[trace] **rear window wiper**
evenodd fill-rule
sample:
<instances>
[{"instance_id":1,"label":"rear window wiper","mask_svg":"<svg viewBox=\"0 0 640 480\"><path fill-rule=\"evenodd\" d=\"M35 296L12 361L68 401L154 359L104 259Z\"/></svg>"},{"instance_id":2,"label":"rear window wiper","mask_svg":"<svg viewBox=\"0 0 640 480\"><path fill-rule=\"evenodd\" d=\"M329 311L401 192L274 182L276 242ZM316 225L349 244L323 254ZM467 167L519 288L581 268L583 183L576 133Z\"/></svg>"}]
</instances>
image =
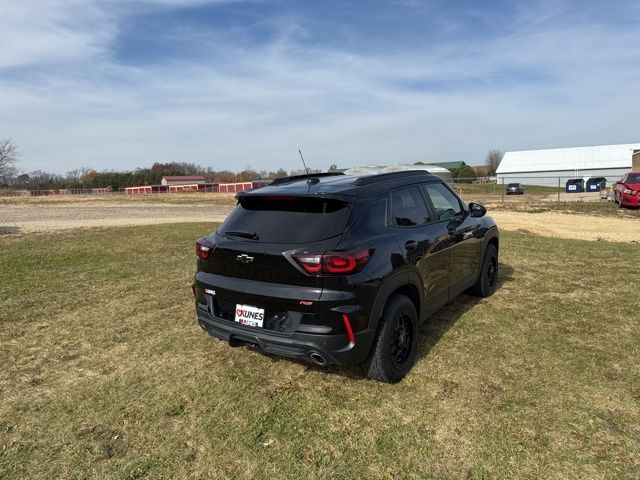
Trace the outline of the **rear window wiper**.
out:
<instances>
[{"instance_id":1,"label":"rear window wiper","mask_svg":"<svg viewBox=\"0 0 640 480\"><path fill-rule=\"evenodd\" d=\"M240 231L236 231L232 230L230 231L225 231L224 234L227 235L232 236L236 236L251 239L256 240L260 239L256 232Z\"/></svg>"}]
</instances>

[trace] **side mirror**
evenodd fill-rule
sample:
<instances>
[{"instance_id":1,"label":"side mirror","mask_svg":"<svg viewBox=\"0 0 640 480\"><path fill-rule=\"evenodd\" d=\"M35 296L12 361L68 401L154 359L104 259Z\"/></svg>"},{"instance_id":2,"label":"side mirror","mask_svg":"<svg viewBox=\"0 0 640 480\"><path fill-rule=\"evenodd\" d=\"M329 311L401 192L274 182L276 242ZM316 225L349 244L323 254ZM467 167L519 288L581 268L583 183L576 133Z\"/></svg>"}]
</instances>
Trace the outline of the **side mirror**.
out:
<instances>
[{"instance_id":1,"label":"side mirror","mask_svg":"<svg viewBox=\"0 0 640 480\"><path fill-rule=\"evenodd\" d=\"M615 182L617 183L615 184L621 184L625 183L621 180L619 180Z\"/></svg>"},{"instance_id":2,"label":"side mirror","mask_svg":"<svg viewBox=\"0 0 640 480\"><path fill-rule=\"evenodd\" d=\"M487 210L483 205L476 203L471 202L473 203L469 203L469 208L470 216L473 217L482 217L487 214Z\"/></svg>"}]
</instances>

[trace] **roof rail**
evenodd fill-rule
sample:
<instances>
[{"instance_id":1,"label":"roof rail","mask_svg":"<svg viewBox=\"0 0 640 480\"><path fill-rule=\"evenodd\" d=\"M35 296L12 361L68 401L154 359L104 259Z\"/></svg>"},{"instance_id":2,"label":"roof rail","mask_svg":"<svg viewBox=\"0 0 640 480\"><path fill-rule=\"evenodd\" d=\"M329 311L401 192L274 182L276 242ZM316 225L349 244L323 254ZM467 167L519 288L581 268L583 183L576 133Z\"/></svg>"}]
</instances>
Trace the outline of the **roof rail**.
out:
<instances>
[{"instance_id":1,"label":"roof rail","mask_svg":"<svg viewBox=\"0 0 640 480\"><path fill-rule=\"evenodd\" d=\"M417 175L431 175L428 171L420 169L421 170L415 169L417 170L410 170L377 174L368 175L360 177L354 182L354 186L360 186L401 178L409 177Z\"/></svg>"},{"instance_id":2,"label":"roof rail","mask_svg":"<svg viewBox=\"0 0 640 480\"><path fill-rule=\"evenodd\" d=\"M270 185L278 185L306 179L319 178L335 176L340 175L345 175L341 172L325 172L323 173L308 174L300 175L290 176L278 178L272 181Z\"/></svg>"}]
</instances>

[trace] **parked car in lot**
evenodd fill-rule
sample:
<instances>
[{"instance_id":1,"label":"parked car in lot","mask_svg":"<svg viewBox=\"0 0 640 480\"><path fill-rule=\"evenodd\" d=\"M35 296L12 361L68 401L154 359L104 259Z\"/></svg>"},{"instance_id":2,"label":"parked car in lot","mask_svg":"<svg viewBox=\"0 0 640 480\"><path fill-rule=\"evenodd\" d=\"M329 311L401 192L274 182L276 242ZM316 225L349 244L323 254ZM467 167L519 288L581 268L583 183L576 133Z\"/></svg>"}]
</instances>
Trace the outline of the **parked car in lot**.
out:
<instances>
[{"instance_id":1,"label":"parked car in lot","mask_svg":"<svg viewBox=\"0 0 640 480\"><path fill-rule=\"evenodd\" d=\"M509 183L507 186L506 190L506 194L509 195L521 195L525 193L524 187L522 184L518 183Z\"/></svg>"},{"instance_id":2,"label":"parked car in lot","mask_svg":"<svg viewBox=\"0 0 640 480\"><path fill-rule=\"evenodd\" d=\"M499 237L496 225L481 204L466 204L439 178L422 171L406 171L366 176L349 176L338 174L319 174L278 179L269 186L236 194L237 206L215 232L196 242L197 270L193 284L198 322L208 333L234 346L251 346L270 354L299 358L318 364L361 364L368 377L387 382L399 382L412 367L416 354L419 324L454 297L464 291L483 297L493 294L497 286Z\"/></svg>"},{"instance_id":3,"label":"parked car in lot","mask_svg":"<svg viewBox=\"0 0 640 480\"><path fill-rule=\"evenodd\" d=\"M618 204L620 208L627 207L640 207L640 172L629 172L620 180L616 183L616 187L614 190L614 201Z\"/></svg>"}]
</instances>

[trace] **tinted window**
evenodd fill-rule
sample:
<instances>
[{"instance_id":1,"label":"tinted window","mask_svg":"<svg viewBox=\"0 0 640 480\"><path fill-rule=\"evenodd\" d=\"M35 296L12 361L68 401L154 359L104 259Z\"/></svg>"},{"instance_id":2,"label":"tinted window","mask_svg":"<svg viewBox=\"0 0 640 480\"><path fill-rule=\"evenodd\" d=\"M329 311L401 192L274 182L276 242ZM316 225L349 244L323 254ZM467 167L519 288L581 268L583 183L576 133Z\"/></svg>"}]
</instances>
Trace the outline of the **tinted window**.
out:
<instances>
[{"instance_id":1,"label":"tinted window","mask_svg":"<svg viewBox=\"0 0 640 480\"><path fill-rule=\"evenodd\" d=\"M351 210L347 204L339 200L288 196L249 196L241 198L239 203L219 228L218 233L233 238L244 238L236 232L243 234L256 234L256 241L278 243L307 243L321 240L335 236L343 232L349 219Z\"/></svg>"},{"instance_id":2,"label":"tinted window","mask_svg":"<svg viewBox=\"0 0 640 480\"><path fill-rule=\"evenodd\" d=\"M459 215L462 211L460 203L456 196L446 187L440 183L433 183L431 184L426 184L425 187L433 205L436 214L439 220L445 220Z\"/></svg>"},{"instance_id":3,"label":"tinted window","mask_svg":"<svg viewBox=\"0 0 640 480\"><path fill-rule=\"evenodd\" d=\"M626 181L629 184L636 184L640 183L640 174L629 174Z\"/></svg>"},{"instance_id":4,"label":"tinted window","mask_svg":"<svg viewBox=\"0 0 640 480\"><path fill-rule=\"evenodd\" d=\"M363 199L359 201L353 212L354 220L352 226L349 230L359 236L376 234L386 225L387 209L387 196L373 200L370 204Z\"/></svg>"},{"instance_id":5,"label":"tinted window","mask_svg":"<svg viewBox=\"0 0 640 480\"><path fill-rule=\"evenodd\" d=\"M400 226L411 226L422 225L430 221L428 211L420 190L417 186L411 186L397 189L392 191L391 196L391 220L393 224Z\"/></svg>"}]
</instances>

